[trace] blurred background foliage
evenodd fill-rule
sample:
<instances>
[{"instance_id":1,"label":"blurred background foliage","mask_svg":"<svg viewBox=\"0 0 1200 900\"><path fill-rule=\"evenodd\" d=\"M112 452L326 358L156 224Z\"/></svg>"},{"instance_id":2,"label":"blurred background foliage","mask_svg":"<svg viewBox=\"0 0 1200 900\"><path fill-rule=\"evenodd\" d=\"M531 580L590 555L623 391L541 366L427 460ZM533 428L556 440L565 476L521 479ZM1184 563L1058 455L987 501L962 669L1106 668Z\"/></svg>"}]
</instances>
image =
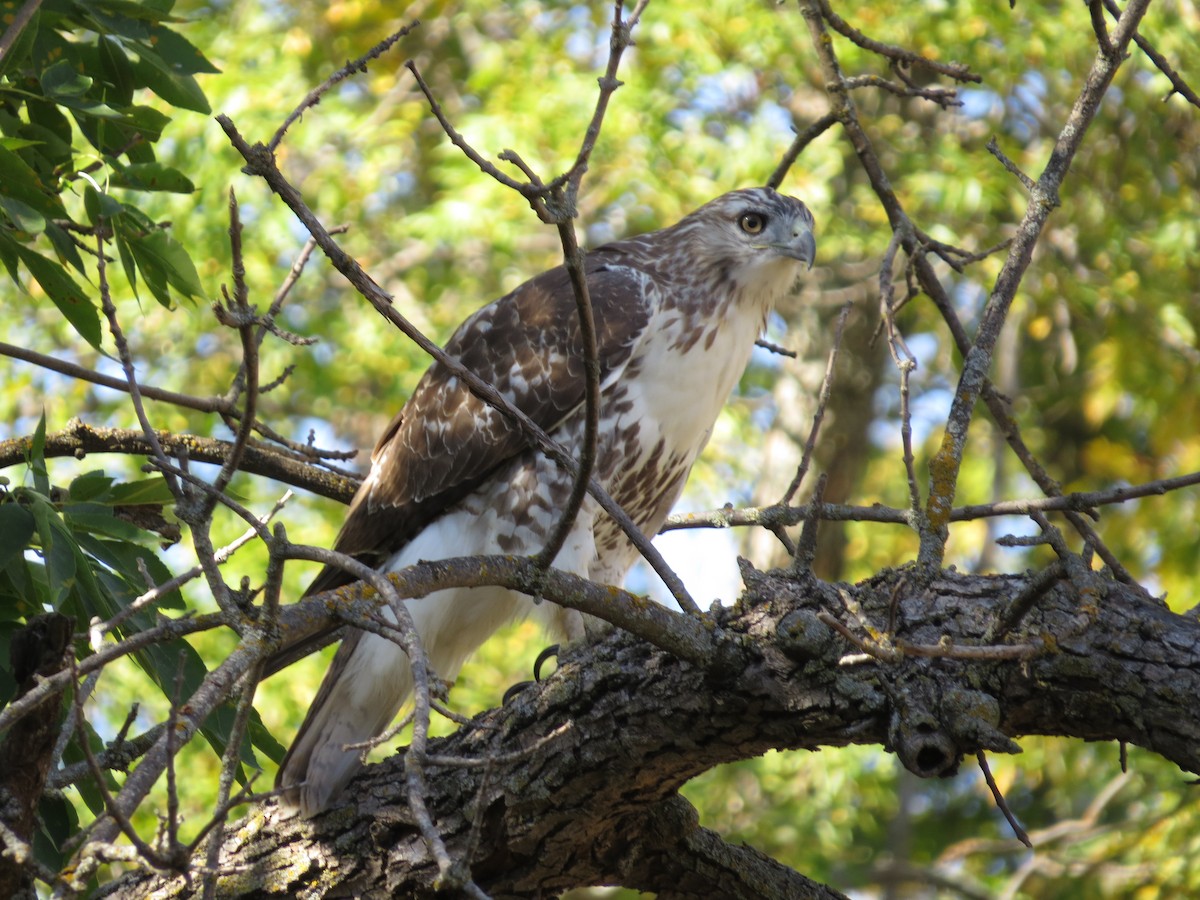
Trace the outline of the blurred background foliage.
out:
<instances>
[{"instance_id":1,"label":"blurred background foliage","mask_svg":"<svg viewBox=\"0 0 1200 900\"><path fill-rule=\"evenodd\" d=\"M62 213L87 222L88 186L168 229L191 260L162 293L112 267L116 310L130 335L142 383L199 395L224 393L240 363L237 336L218 328L206 303L229 281L228 190L242 203L251 301L265 309L306 237L264 186L239 172L241 161L206 111L226 113L248 139L265 141L312 87L401 25L419 17L423 25L361 75L342 83L292 126L278 153L281 166L327 225L348 224L343 243L417 324L441 341L468 312L558 261L558 239L515 194L479 173L443 135L402 62L414 58L456 128L490 158L511 147L546 177L569 165L589 118L607 51L611 5L548 2L250 3L160 0L148 5L196 50L191 71L166 68L203 95L155 86L155 67L129 85L128 116L170 115L150 162L185 177L165 191L130 186L119 147L87 143L89 112L53 124L71 133L53 172L89 172L65 185ZM993 372L1033 450L1067 491L1096 489L1200 470L1200 118L1137 50L1107 95L1017 297ZM867 747L772 755L709 772L686 788L706 825L860 897L1150 897L1200 895L1200 810L1179 771L1149 754L1130 751L1130 774L1120 775L1117 747L1031 737L1022 756L991 761L1014 811L1039 842L1036 854L1017 846L974 770L942 784L916 783L884 752ZM579 231L589 245L667 224L721 192L766 180L793 136L828 109L806 28L794 5L714 0L703 5L652 2L639 26L581 196ZM798 352L795 361L760 352L721 421L684 500L686 509L775 501L794 473L839 307L854 305L816 466L831 476L826 500L907 505L899 438L898 378L876 331L879 261L890 237L886 219L849 144L835 128L809 146L782 185L811 206L818 221L819 265L770 324L769 338ZM858 1L834 7L865 33L942 60L961 60L982 76L953 110L871 89L852 95L893 185L915 222L935 238L978 251L1008 238L1024 210L1025 191L984 149L990 137L1028 174L1039 173L1096 50L1085 4L947 1L890 8ZM259 417L292 440L366 452L426 366L420 354L381 321L316 257L283 308L282 326L320 341L309 349L267 341L262 360L266 380L294 366L285 384L262 397ZM1196 603L1197 495L1194 489L1105 511L1098 530L1131 572L1180 611ZM77 416L94 425L136 425L123 395L5 359L0 384L0 439L33 433L44 411L49 432ZM9 264L26 291L1 283L5 340L116 375L111 338L64 321L51 288ZM957 354L931 305L917 299L898 318L920 366L913 377L915 449L923 478L956 382ZM783 559L770 534L670 536L671 556L702 602L736 597L736 553L766 567ZM855 580L914 557L916 537L896 526L826 524L819 564L825 577ZM524 624L496 637L463 673L451 699L459 711L479 711L526 674L542 639ZM974 426L957 497L963 504L1038 493L982 412ZM1042 552L997 548L996 535L1031 531L1029 522L1016 519L953 526L948 563L983 571L1014 571L1046 563ZM1154 4L1141 30L1193 86L1200 84L1200 18L1193 0ZM286 743L299 721L326 662L311 658L261 687L257 706L268 729ZM142 728L163 718L164 696L134 667L108 674L93 704L112 734L136 701ZM981 310L1003 254L939 273L969 329ZM283 513L293 540L328 545L343 514L338 504L300 494ZM217 758L198 742L186 752L182 803L200 824L216 787ZM3 239L74 267L61 239L29 228L40 213L9 204ZM218 418L152 403L155 427L227 437ZM136 478L138 460L50 461L55 485L96 468ZM890 75L880 59L837 37L834 43L846 74ZM283 490L241 475L232 486L247 506L265 512ZM230 561L225 578L261 580L265 559L252 544ZM206 634L191 642L210 666L233 644L231 636ZM192 564L186 540L161 555L175 571ZM314 570L291 566L286 591L297 596ZM214 538L230 541L244 526L218 514ZM95 285L94 264L84 254L71 277ZM209 601L193 590L183 602L201 610ZM152 834L156 810L145 809L141 825Z\"/></svg>"}]
</instances>

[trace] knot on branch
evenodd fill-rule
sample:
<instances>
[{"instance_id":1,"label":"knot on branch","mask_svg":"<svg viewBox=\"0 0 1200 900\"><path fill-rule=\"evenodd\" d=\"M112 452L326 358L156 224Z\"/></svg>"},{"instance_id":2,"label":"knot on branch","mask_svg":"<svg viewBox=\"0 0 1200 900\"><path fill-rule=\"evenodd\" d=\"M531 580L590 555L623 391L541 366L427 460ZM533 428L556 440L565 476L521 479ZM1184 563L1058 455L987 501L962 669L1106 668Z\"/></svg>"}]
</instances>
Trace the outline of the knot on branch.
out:
<instances>
[{"instance_id":1,"label":"knot on branch","mask_svg":"<svg viewBox=\"0 0 1200 900\"><path fill-rule=\"evenodd\" d=\"M955 774L964 755L984 750L1019 754L1021 747L1000 730L1001 709L996 698L985 692L937 683L932 677L910 676L901 684L892 684L889 690L893 706L888 729L888 744L908 770L921 777L945 777Z\"/></svg>"},{"instance_id":2,"label":"knot on branch","mask_svg":"<svg viewBox=\"0 0 1200 900\"><path fill-rule=\"evenodd\" d=\"M777 643L785 655L798 662L808 662L832 654L835 648L834 633L830 627L820 620L816 612L805 609L799 609L785 614L779 622L777 629Z\"/></svg>"},{"instance_id":3,"label":"knot on branch","mask_svg":"<svg viewBox=\"0 0 1200 900\"><path fill-rule=\"evenodd\" d=\"M888 748L892 750L908 770L922 778L947 777L955 774L962 759L963 754L955 739L943 725L932 704L910 685L895 697L888 729Z\"/></svg>"}]
</instances>

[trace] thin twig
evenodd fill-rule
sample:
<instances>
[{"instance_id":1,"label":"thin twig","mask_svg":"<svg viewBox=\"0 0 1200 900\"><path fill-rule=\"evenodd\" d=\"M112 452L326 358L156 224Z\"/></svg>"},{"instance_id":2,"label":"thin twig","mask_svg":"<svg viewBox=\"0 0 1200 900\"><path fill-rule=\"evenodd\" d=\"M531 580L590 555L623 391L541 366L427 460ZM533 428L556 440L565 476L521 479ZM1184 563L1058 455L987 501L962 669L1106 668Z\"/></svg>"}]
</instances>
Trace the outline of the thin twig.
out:
<instances>
[{"instance_id":1,"label":"thin twig","mask_svg":"<svg viewBox=\"0 0 1200 900\"><path fill-rule=\"evenodd\" d=\"M787 150L783 155L775 170L767 180L766 186L777 190L780 186L792 166L806 147L838 121L837 115L831 112L819 118L802 131L796 132L796 136Z\"/></svg>"},{"instance_id":2,"label":"thin twig","mask_svg":"<svg viewBox=\"0 0 1200 900\"><path fill-rule=\"evenodd\" d=\"M867 74L845 79L845 88L851 90L870 88L877 88L901 97L914 97L931 101L944 109L961 106L962 102L957 97L957 90L950 88L929 88L910 86L893 82L877 75Z\"/></svg>"},{"instance_id":3,"label":"thin twig","mask_svg":"<svg viewBox=\"0 0 1200 900\"><path fill-rule=\"evenodd\" d=\"M981 77L970 72L966 65L958 63L942 63L897 46L887 44L871 39L850 25L832 10L828 0L819 0L819 9L821 14L834 30L846 37L858 46L894 61L923 67L961 82L982 82Z\"/></svg>"},{"instance_id":4,"label":"thin twig","mask_svg":"<svg viewBox=\"0 0 1200 900\"><path fill-rule=\"evenodd\" d=\"M210 518L218 495L223 493L240 467L257 413L259 394L259 343L255 332L260 320L249 305L241 238L242 228L236 195L232 187L229 192L229 232L234 288L232 298L225 294L229 305L214 304L213 309L218 321L237 330L242 344L242 360L240 371L244 373L245 401L240 421L229 456L222 465L213 483L213 489L196 511L186 510L180 515L195 528L194 518Z\"/></svg>"},{"instance_id":5,"label":"thin twig","mask_svg":"<svg viewBox=\"0 0 1200 900\"><path fill-rule=\"evenodd\" d=\"M1039 598L1043 596L1065 575L1066 570L1061 558L1041 571L1029 581L1017 596L1013 598L997 616L994 622L989 627L984 637L985 641L995 640L1011 632L1034 606Z\"/></svg>"},{"instance_id":6,"label":"thin twig","mask_svg":"<svg viewBox=\"0 0 1200 900\"><path fill-rule=\"evenodd\" d=\"M783 356L790 359L798 359L798 354L797 352L762 338L755 339L755 346L777 355Z\"/></svg>"},{"instance_id":7,"label":"thin twig","mask_svg":"<svg viewBox=\"0 0 1200 900\"><path fill-rule=\"evenodd\" d=\"M795 525L814 514L823 519L841 521L864 521L895 524L909 524L908 512L884 505L860 506L824 503L814 507L810 504L793 507L766 506L735 509L729 506L717 510L676 514L668 517L661 531L695 528L723 528L752 526ZM1200 484L1200 471L1138 485L1127 486L1101 491L1058 494L1037 498L997 501L992 503L955 507L950 516L950 522L972 521L983 518L1016 515L1029 515L1035 512L1061 512L1068 514L1090 511L1095 507L1124 503L1134 499L1160 495Z\"/></svg>"},{"instance_id":8,"label":"thin twig","mask_svg":"<svg viewBox=\"0 0 1200 900\"><path fill-rule=\"evenodd\" d=\"M912 448L912 431L910 401L910 374L916 367L916 360L895 326L895 304L893 280L893 269L895 257L900 247L900 233L894 231L881 262L879 278L881 315L884 324L887 343L893 362L899 371L900 381L899 386L902 450L910 498L910 508L914 516L914 522L920 523L921 499L915 471L915 461Z\"/></svg>"},{"instance_id":9,"label":"thin twig","mask_svg":"<svg viewBox=\"0 0 1200 900\"><path fill-rule=\"evenodd\" d=\"M355 74L366 72L368 63L382 55L398 41L420 25L419 20L415 20L375 45L365 54L348 63L328 78L324 83L312 90L284 121L272 138L268 145L272 153L279 145L291 124L298 120L306 110L317 105L323 95L338 83Z\"/></svg>"},{"instance_id":10,"label":"thin twig","mask_svg":"<svg viewBox=\"0 0 1200 900\"><path fill-rule=\"evenodd\" d=\"M598 80L600 88L593 114L586 129L580 149L572 166L545 187L551 192L568 185L568 198L573 200L598 139L609 101L614 93L622 84L616 77L622 55L626 49L634 44L632 33L650 0L639 0L627 19L622 19L623 0L615 0L610 40L610 50L605 72Z\"/></svg>"},{"instance_id":11,"label":"thin twig","mask_svg":"<svg viewBox=\"0 0 1200 900\"><path fill-rule=\"evenodd\" d=\"M1103 0L1087 0L1091 24L1100 50L1107 58L1115 54L1116 50L1112 43L1108 30L1103 8Z\"/></svg>"},{"instance_id":12,"label":"thin twig","mask_svg":"<svg viewBox=\"0 0 1200 900\"><path fill-rule=\"evenodd\" d=\"M142 839L130 822L128 817L108 789L104 774L90 746L90 742L85 738L79 742L93 777L95 785L101 796L105 810L112 824L105 832L104 842L111 841L118 829L127 838L144 861L155 868L182 871L186 864L186 860L171 860L170 862ZM81 701L77 692L73 698L73 708L78 730L82 736L86 734L85 722ZM78 677L77 667L72 663L71 671L74 678Z\"/></svg>"},{"instance_id":13,"label":"thin twig","mask_svg":"<svg viewBox=\"0 0 1200 900\"><path fill-rule=\"evenodd\" d=\"M104 239L102 232L97 234L98 259L97 264L97 275L103 312L107 318L125 376L131 401L142 432L153 451L153 458L158 464L168 465L167 458L146 413L130 350L117 318L117 311L112 299L107 278L107 267L103 251ZM164 478L173 495L178 498L182 497L182 488L172 474L164 473Z\"/></svg>"},{"instance_id":14,"label":"thin twig","mask_svg":"<svg viewBox=\"0 0 1200 900\"><path fill-rule=\"evenodd\" d=\"M620 85L617 74L621 56L633 41L631 34L649 0L640 0L628 20L622 20L622 0L613 5L612 35L608 49L608 63L600 80L600 93L574 164L554 182L547 197L541 198L541 203L555 217L559 240L563 246L563 264L570 279L583 347L583 438L577 472L572 477L571 491L564 507L545 544L534 558L542 568L548 568L565 545L588 493L588 486L595 465L600 426L600 354L583 250L576 236L574 222L576 197L600 133L610 98ZM700 607L680 601L685 612L700 614ZM541 185L537 177L526 167L522 167L532 185ZM685 591L684 600L692 600Z\"/></svg>"},{"instance_id":15,"label":"thin twig","mask_svg":"<svg viewBox=\"0 0 1200 900\"><path fill-rule=\"evenodd\" d=\"M496 166L476 151L454 127L446 116L417 67L412 59L405 61L405 66L410 70L430 106L431 111L450 140L457 147L484 173L509 188L525 196L531 196L530 185L513 178L499 170ZM532 192L531 203L537 199L537 192ZM535 206L540 217L543 213Z\"/></svg>"},{"instance_id":16,"label":"thin twig","mask_svg":"<svg viewBox=\"0 0 1200 900\"><path fill-rule=\"evenodd\" d=\"M588 485L596 462L600 403L600 364L596 329L591 299L586 277L584 252L578 243L573 223L569 219L557 225L563 252L564 264L572 285L584 354L583 360L585 388L583 441L571 491L564 507L543 547L534 557L539 566L546 568L550 566L568 539L579 512L587 496ZM620 6L618 2L617 14L619 22Z\"/></svg>"},{"instance_id":17,"label":"thin twig","mask_svg":"<svg viewBox=\"0 0 1200 900\"><path fill-rule=\"evenodd\" d=\"M1020 181L1027 191L1032 192L1036 185L1035 181L1022 171L1019 166L1001 150L994 134L985 146L989 153L995 157L1004 167Z\"/></svg>"},{"instance_id":18,"label":"thin twig","mask_svg":"<svg viewBox=\"0 0 1200 900\"><path fill-rule=\"evenodd\" d=\"M0 355L34 364L42 368L105 387L127 393L131 390L128 380L105 375L76 364L0 341ZM237 412L221 397L199 397L139 384L140 393L145 398L207 413L231 414Z\"/></svg>"},{"instance_id":19,"label":"thin twig","mask_svg":"<svg viewBox=\"0 0 1200 900\"><path fill-rule=\"evenodd\" d=\"M814 413L813 421L802 452L802 456L796 474L776 506L787 506L798 491L810 467L820 429L831 393L834 373L842 342L846 323L852 307L852 301L848 300L843 306L836 321L834 335L821 387L819 391L817 407Z\"/></svg>"},{"instance_id":20,"label":"thin twig","mask_svg":"<svg viewBox=\"0 0 1200 900\"><path fill-rule=\"evenodd\" d=\"M1172 93L1177 93L1184 97L1186 101L1200 108L1200 96L1184 81L1182 77L1170 64L1150 43L1145 37L1138 33L1134 35L1134 41L1143 52L1169 80L1172 86ZM1104 7L1112 17L1119 20L1122 12L1114 0L1104 0ZM1169 93L1163 98L1164 102L1172 95Z\"/></svg>"},{"instance_id":21,"label":"thin twig","mask_svg":"<svg viewBox=\"0 0 1200 900\"><path fill-rule=\"evenodd\" d=\"M979 750L976 755L979 766L994 800L1011 827L1017 839L1029 849L1033 849L1033 845L1028 835L1019 823L1009 807L990 770L984 750Z\"/></svg>"}]
</instances>

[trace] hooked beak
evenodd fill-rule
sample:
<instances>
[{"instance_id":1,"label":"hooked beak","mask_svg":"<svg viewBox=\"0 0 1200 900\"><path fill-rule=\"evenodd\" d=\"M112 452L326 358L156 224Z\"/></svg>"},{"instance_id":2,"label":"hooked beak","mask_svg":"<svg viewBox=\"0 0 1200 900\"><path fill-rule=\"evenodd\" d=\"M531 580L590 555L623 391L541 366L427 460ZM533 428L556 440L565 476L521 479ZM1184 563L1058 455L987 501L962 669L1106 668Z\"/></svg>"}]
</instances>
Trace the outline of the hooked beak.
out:
<instances>
[{"instance_id":1,"label":"hooked beak","mask_svg":"<svg viewBox=\"0 0 1200 900\"><path fill-rule=\"evenodd\" d=\"M811 269L815 260L816 248L815 238L811 228L803 222L796 222L793 226L793 233L790 241L776 243L772 245L779 253L805 263L808 269Z\"/></svg>"}]
</instances>

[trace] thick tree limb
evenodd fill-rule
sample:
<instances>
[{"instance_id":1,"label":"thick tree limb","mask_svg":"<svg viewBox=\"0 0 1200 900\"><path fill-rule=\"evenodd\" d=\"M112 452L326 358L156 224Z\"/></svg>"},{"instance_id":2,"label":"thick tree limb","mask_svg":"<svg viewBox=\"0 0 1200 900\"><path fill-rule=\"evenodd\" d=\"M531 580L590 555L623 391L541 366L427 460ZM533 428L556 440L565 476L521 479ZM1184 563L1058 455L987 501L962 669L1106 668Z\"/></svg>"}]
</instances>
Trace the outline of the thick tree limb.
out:
<instances>
[{"instance_id":1,"label":"thick tree limb","mask_svg":"<svg viewBox=\"0 0 1200 900\"><path fill-rule=\"evenodd\" d=\"M964 755L984 750L1013 752L1016 735L1041 734L1128 741L1159 753L1189 772L1200 772L1200 719L1193 700L1200 692L1200 620L1174 614L1136 589L1089 573L1084 584L1060 580L1039 597L1014 641L1043 646L1041 654L1021 660L978 658L954 650L981 644L1004 608L1027 587L1028 577L943 574L924 588L906 570L888 572L852 588L745 570L748 589L737 608L719 613L719 626L749 650L740 669L720 674L695 667L622 632L566 654L556 675L429 747L444 764L447 758L496 759L492 766L436 766L429 760L429 808L452 855L468 861L474 881L495 897L550 896L580 884L621 884L681 897L700 896L665 859L673 853L691 870L723 871L722 891L732 897L837 896L781 871L754 881L752 856L694 827L675 793L687 780L719 763L759 755L767 750L877 743L892 749L908 768L926 777L952 775ZM434 896L436 871L405 805L403 758L368 767L340 805L312 822L281 818L273 806L257 810L226 842L218 896L258 897L305 894ZM831 614L863 640L893 649L886 660L843 655L853 648L817 617ZM166 884L137 875L112 886L112 896L143 897ZM907 654L903 646L937 646L946 653L936 658ZM191 888L176 880L168 892L189 897Z\"/></svg>"},{"instance_id":2,"label":"thick tree limb","mask_svg":"<svg viewBox=\"0 0 1200 900\"><path fill-rule=\"evenodd\" d=\"M33 896L31 872L25 858L34 838L36 814L49 771L54 762L53 751L61 726L61 691L53 694L31 714L15 724L0 740L0 822L7 834L0 836L0 897ZM9 650L12 673L17 683L17 698L28 694L42 678L62 671L72 652L74 619L58 613L48 613L31 618L27 625L12 634Z\"/></svg>"},{"instance_id":3,"label":"thick tree limb","mask_svg":"<svg viewBox=\"0 0 1200 900\"><path fill-rule=\"evenodd\" d=\"M246 448L239 467L242 471L267 477L347 504L358 486L358 480L331 472L274 448L251 442ZM47 458L71 456L82 458L90 453L114 453L130 455L152 455L153 451L141 430L89 426L77 419L72 419L63 430L46 435L45 454ZM230 442L212 438L158 431L156 437L169 455L185 454L190 461L222 465L229 457L232 447ZM0 441L0 469L26 461L31 448L31 437Z\"/></svg>"}]
</instances>

